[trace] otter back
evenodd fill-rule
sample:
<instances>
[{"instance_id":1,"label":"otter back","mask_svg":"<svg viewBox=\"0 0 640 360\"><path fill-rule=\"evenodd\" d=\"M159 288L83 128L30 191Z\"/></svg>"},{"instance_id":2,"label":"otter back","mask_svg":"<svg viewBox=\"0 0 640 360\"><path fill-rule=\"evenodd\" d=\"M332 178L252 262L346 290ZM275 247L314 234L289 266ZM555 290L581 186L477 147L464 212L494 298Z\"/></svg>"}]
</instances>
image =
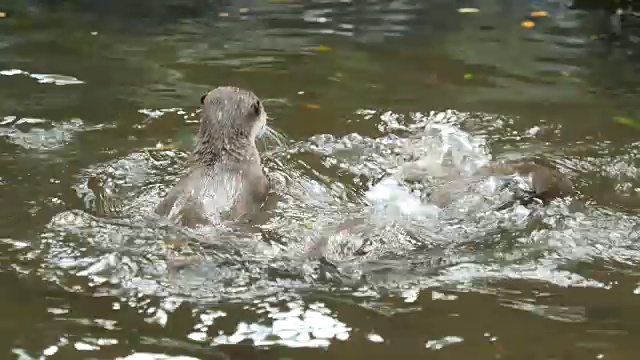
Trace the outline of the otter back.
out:
<instances>
[{"instance_id":1,"label":"otter back","mask_svg":"<svg viewBox=\"0 0 640 360\"><path fill-rule=\"evenodd\" d=\"M167 217L172 222L191 227L218 223L223 220L236 220L248 213L252 213L258 210L267 193L266 180L263 174L251 169L237 169L219 164L218 169L212 169L200 166L192 168L176 185L158 205L156 209L157 214Z\"/></svg>"}]
</instances>

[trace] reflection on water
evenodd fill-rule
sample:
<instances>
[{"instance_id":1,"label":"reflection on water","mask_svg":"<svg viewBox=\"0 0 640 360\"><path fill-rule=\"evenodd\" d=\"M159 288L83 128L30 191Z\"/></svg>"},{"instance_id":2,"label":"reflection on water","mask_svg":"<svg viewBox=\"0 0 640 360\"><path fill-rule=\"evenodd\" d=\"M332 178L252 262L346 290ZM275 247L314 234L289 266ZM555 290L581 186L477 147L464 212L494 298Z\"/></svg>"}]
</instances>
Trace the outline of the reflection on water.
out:
<instances>
[{"instance_id":1,"label":"reflection on water","mask_svg":"<svg viewBox=\"0 0 640 360\"><path fill-rule=\"evenodd\" d=\"M7 70L0 71L0 75L8 76L17 75L26 75L37 80L39 84L40 83L51 83L57 85L82 84L83 82L75 78L69 76L50 74L30 74L24 71L16 69L11 69Z\"/></svg>"},{"instance_id":2,"label":"reflection on water","mask_svg":"<svg viewBox=\"0 0 640 360\"><path fill-rule=\"evenodd\" d=\"M594 14L571 10L558 1L402 1L265 1L141 3L137 11L121 2L81 2L65 9L35 1L29 8L12 6L0 20L0 195L6 204L0 211L2 257L0 283L7 291L0 304L8 325L0 330L5 341L1 352L17 358L169 358L180 355L208 359L356 357L379 359L399 354L416 359L434 352L452 358L538 357L623 358L638 351L633 339L638 243L638 144L634 128L612 122L614 115L636 120L637 75L632 30L624 42L601 36ZM258 142L278 200L255 224L189 229L174 226L155 216L151 210L185 170L202 92L225 83L250 88L263 98L274 130ZM500 207L514 195L501 176L477 176L477 170L495 160L541 157L572 178L580 195L552 201L546 208L537 204ZM533 9L547 11L530 29L519 25ZM473 12L458 12L459 7L478 8Z\"/></svg>"}]
</instances>

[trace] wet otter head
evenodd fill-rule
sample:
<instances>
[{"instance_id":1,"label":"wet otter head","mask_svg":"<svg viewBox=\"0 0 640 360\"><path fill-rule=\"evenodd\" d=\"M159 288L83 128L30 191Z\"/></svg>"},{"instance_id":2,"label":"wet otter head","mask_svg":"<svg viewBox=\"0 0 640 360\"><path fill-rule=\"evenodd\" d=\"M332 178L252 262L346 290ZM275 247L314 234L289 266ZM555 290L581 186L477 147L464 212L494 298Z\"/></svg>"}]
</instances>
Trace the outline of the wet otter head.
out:
<instances>
[{"instance_id":1,"label":"wet otter head","mask_svg":"<svg viewBox=\"0 0 640 360\"><path fill-rule=\"evenodd\" d=\"M238 161L245 160L258 156L254 140L265 131L267 115L261 101L253 92L235 87L219 87L201 96L202 117L193 154L195 160L206 165L212 165L226 158Z\"/></svg>"}]
</instances>

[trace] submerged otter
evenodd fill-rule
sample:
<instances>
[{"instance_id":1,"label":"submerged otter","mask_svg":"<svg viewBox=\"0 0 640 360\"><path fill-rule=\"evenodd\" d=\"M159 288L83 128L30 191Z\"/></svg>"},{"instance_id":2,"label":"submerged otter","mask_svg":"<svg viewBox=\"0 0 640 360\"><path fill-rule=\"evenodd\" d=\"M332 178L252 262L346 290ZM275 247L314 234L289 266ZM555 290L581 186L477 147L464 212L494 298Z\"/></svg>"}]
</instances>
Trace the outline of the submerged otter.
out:
<instances>
[{"instance_id":1,"label":"submerged otter","mask_svg":"<svg viewBox=\"0 0 640 360\"><path fill-rule=\"evenodd\" d=\"M576 191L572 182L567 175L563 174L552 166L539 159L528 159L494 162L478 170L478 175L485 176L501 176L516 175L522 178L526 178L530 186L530 190L526 192L516 192L514 200L525 203L532 201L536 199L546 205L554 199L568 197L575 195Z\"/></svg>"},{"instance_id":2,"label":"submerged otter","mask_svg":"<svg viewBox=\"0 0 640 360\"><path fill-rule=\"evenodd\" d=\"M268 180L262 169L260 156L256 146L256 138L263 133L266 127L267 115L260 99L250 91L234 87L218 87L201 97L202 112L200 126L195 141L195 146L190 159L192 163L188 171L157 206L156 213L167 218L173 222L188 226L216 223L225 218L236 220L259 209L266 198L269 189Z\"/></svg>"},{"instance_id":3,"label":"submerged otter","mask_svg":"<svg viewBox=\"0 0 640 360\"><path fill-rule=\"evenodd\" d=\"M569 177L561 172L549 163L539 158L525 158L517 160L494 161L480 168L470 177L459 178L441 188L435 190L429 197L439 206L445 206L449 201L450 191L455 188L464 188L478 179L490 177L495 177L499 179L499 188L508 189L513 193L512 199L500 206L496 210L505 209L517 203L527 205L536 202L546 206L555 199L571 197L577 194L573 183Z\"/></svg>"}]
</instances>

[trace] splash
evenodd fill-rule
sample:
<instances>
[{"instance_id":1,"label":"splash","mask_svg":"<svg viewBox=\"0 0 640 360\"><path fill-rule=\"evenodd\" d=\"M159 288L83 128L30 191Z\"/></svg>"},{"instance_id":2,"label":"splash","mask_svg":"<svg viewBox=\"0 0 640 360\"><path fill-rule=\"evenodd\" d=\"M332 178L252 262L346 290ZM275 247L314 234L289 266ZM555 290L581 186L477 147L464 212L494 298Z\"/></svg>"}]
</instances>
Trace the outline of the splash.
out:
<instances>
[{"instance_id":1,"label":"splash","mask_svg":"<svg viewBox=\"0 0 640 360\"><path fill-rule=\"evenodd\" d=\"M576 260L604 259L635 264L640 253L635 218L596 207L586 207L583 213L572 211L560 200L532 217L530 209L518 207L503 211L492 210L507 195L496 190L495 179L483 178L461 184L455 181L464 179L492 159L485 137L472 135L460 126L487 117L449 111L441 113L413 114L410 119L388 112L379 115L381 133L379 137L318 135L295 144L278 137L265 162L279 200L275 206L267 210L264 222L247 228L205 233L173 226L149 215L165 189L171 186L185 168L186 152L169 149L147 152L135 152L126 157L87 168L76 176L78 196L86 200L85 208L61 212L52 218L36 241L15 243L15 251L44 261L38 275L55 284L98 296L118 296L120 306L135 307L148 323L163 327L181 304L190 303L201 308L193 311L194 327L184 338L214 346L249 341L257 346L322 347L352 338L355 330L332 310L332 301L319 302L316 297L338 298L386 314L401 311L385 303L384 296L400 297L405 304L412 304L428 289L454 288L487 293L487 282L498 280L532 280L564 287L607 288L611 285L596 281L566 266ZM109 195L120 199L116 211L97 211L95 187L86 185L91 177L101 179ZM514 302L504 305L562 320L561 309L546 309ZM228 310L213 313L207 309L220 303L251 313L228 324ZM449 187L449 202L443 205L433 201L433 191ZM600 165L599 170L633 175L629 167ZM452 343L438 338L429 344L432 349ZM369 342L384 341L379 335L368 333ZM457 296L432 294L454 302ZM375 118L373 112L363 112L361 116Z\"/></svg>"}]
</instances>

